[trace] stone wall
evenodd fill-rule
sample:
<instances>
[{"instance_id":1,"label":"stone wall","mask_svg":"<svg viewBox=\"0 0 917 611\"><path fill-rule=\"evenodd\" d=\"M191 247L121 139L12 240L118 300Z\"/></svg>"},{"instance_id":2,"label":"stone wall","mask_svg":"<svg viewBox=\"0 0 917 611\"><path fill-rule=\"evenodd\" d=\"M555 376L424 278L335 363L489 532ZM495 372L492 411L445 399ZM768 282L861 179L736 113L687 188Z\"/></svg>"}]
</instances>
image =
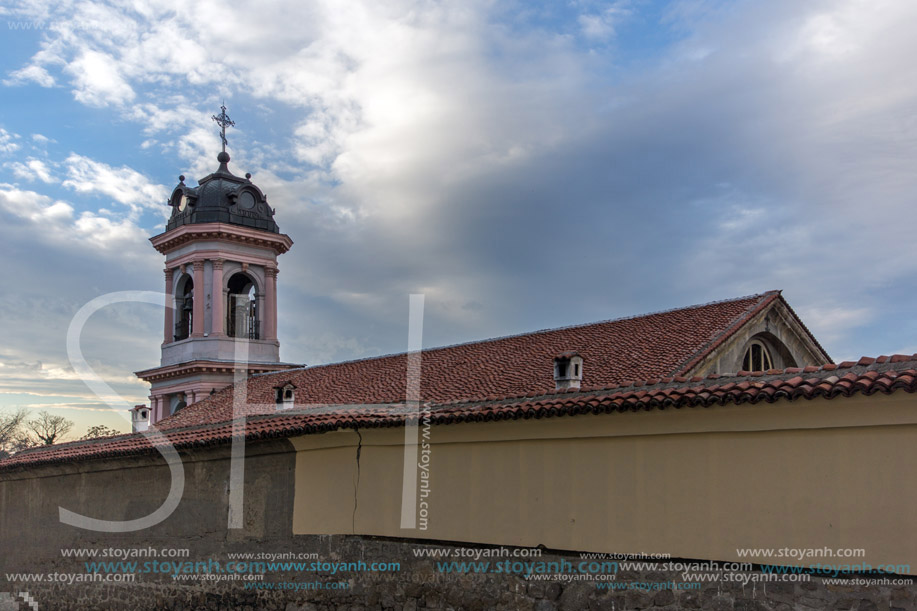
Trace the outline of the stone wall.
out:
<instances>
[{"instance_id":1,"label":"stone wall","mask_svg":"<svg viewBox=\"0 0 917 611\"><path fill-rule=\"evenodd\" d=\"M159 525L133 533L103 533L79 529L62 523L59 518L59 507L90 517L107 520L131 520L147 515L164 503L171 481L169 469L160 457L128 458L118 460L88 461L0 474L0 546L5 551L0 557L0 569L3 573L33 571L71 571L78 564L61 556L61 548L89 548L190 547L197 556L244 550L253 541L273 542L290 540L294 457L287 440L247 445L245 463L244 528L228 530L229 447L181 453L185 477L184 493L177 509Z\"/></svg>"},{"instance_id":2,"label":"stone wall","mask_svg":"<svg viewBox=\"0 0 917 611\"><path fill-rule=\"evenodd\" d=\"M164 500L169 483L169 471L160 459L137 458L79 463L0 475L0 608L9 609L26 591L41 609L239 609L316 610L517 609L539 611L595 609L694 609L782 611L793 609L872 610L917 609L917 590L912 583L879 585L833 584L816 577L804 581L768 582L759 570L730 571L698 568L707 578L690 577L658 560L639 568L623 565L578 565L585 560L577 553L350 535L292 535L294 456L290 442L280 440L249 445L246 450L243 529L227 529L229 448L201 450L183 454L186 478L185 494L176 512L157 526L134 533L108 534L78 529L59 523L58 506L102 519L133 519L149 513ZM91 574L87 559L61 555L67 549L148 551L151 547L159 553L166 549L188 549L188 555L180 559L145 556L137 558L96 557L94 561L137 561L132 582L84 582ZM208 573L227 580L201 580L206 572L158 572L143 569L143 562L198 563L197 567L227 567L235 553L275 555L275 562L300 562L304 564L249 565L237 580L233 574ZM64 575L71 583L30 580L22 574ZM565 562L578 569L543 580L538 577ZM448 562L490 562L485 573L480 565L449 565ZM103 573L123 578L124 564ZM371 570L371 563L385 563L384 570ZM533 577L526 578L524 565L526 561ZM607 590L610 582L625 590ZM511 562L498 571L499 562Z\"/></svg>"}]
</instances>

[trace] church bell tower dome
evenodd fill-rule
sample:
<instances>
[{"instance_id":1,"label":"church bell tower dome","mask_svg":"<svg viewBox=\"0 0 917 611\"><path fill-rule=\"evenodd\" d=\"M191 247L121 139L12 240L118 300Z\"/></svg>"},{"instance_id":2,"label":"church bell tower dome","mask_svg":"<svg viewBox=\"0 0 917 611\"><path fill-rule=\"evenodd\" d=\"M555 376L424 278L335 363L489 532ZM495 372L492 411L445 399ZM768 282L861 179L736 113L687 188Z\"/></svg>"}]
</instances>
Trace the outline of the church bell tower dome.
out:
<instances>
[{"instance_id":1,"label":"church bell tower dome","mask_svg":"<svg viewBox=\"0 0 917 611\"><path fill-rule=\"evenodd\" d=\"M241 369L250 374L271 372L300 366L280 361L277 328L277 258L289 250L293 243L290 237L280 232L266 196L251 180L251 174L236 176L227 168L231 157L226 151L225 127L234 125L222 105L220 114L212 117L220 126L223 149L217 156L219 166L216 171L199 180L197 187L188 187L182 175L168 202L172 211L164 232L150 239L152 244L165 258L165 291L164 328L160 366L135 373L151 385L150 425L155 423L233 383L236 372ZM239 361L238 341L244 341L245 362Z\"/></svg>"},{"instance_id":2,"label":"church bell tower dome","mask_svg":"<svg viewBox=\"0 0 917 611\"><path fill-rule=\"evenodd\" d=\"M197 187L190 187L185 184L185 176L180 176L180 181L173 191L169 201L173 211L167 225L167 231L187 224L215 223L226 223L248 227L279 234L279 229L274 219L275 210L268 205L267 197L251 180L251 174L246 174L245 178L234 175L227 167L231 156L223 150L217 157L219 166L217 170L201 179Z\"/></svg>"}]
</instances>

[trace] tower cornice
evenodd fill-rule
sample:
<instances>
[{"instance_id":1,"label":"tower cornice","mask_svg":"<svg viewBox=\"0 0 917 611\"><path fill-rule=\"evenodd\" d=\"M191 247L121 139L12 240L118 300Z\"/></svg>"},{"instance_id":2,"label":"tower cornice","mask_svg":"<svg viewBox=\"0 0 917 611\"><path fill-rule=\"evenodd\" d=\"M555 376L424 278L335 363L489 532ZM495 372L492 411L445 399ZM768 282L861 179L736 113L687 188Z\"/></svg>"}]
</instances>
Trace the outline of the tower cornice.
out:
<instances>
[{"instance_id":1,"label":"tower cornice","mask_svg":"<svg viewBox=\"0 0 917 611\"><path fill-rule=\"evenodd\" d=\"M293 241L288 235L269 232L237 225L225 223L199 223L179 226L149 239L156 250L164 255L191 241L210 240L232 243L260 246L272 249L278 255L283 254L291 248Z\"/></svg>"},{"instance_id":2,"label":"tower cornice","mask_svg":"<svg viewBox=\"0 0 917 611\"><path fill-rule=\"evenodd\" d=\"M245 369L250 375L304 367L300 364L275 362L268 363L254 362L239 363L214 360L201 359L188 362L158 367L135 372L137 377L147 382L151 382L186 377L190 374L203 373L214 373L233 374L236 370Z\"/></svg>"}]
</instances>

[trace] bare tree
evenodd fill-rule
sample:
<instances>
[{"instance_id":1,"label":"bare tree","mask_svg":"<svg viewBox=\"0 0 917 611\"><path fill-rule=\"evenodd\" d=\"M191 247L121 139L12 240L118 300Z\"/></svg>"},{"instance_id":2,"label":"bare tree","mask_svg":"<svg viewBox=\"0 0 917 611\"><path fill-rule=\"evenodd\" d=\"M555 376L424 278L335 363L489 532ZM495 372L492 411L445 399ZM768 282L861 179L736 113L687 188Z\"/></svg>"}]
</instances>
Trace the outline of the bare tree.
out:
<instances>
[{"instance_id":1,"label":"bare tree","mask_svg":"<svg viewBox=\"0 0 917 611\"><path fill-rule=\"evenodd\" d=\"M0 413L0 457L6 456L20 448L18 442L24 433L23 426L28 412L24 408L11 413Z\"/></svg>"},{"instance_id":2,"label":"bare tree","mask_svg":"<svg viewBox=\"0 0 917 611\"><path fill-rule=\"evenodd\" d=\"M13 453L39 445L39 441L27 429L26 431L24 426L23 429L19 431L13 439L10 445L10 452Z\"/></svg>"},{"instance_id":3,"label":"bare tree","mask_svg":"<svg viewBox=\"0 0 917 611\"><path fill-rule=\"evenodd\" d=\"M55 416L43 410L34 418L28 422L27 427L37 439L46 445L51 445L61 437L69 432L73 426L73 422L61 416Z\"/></svg>"},{"instance_id":4,"label":"bare tree","mask_svg":"<svg viewBox=\"0 0 917 611\"><path fill-rule=\"evenodd\" d=\"M86 440L117 435L121 433L104 425L96 425L89 428L86 433L81 439Z\"/></svg>"}]
</instances>

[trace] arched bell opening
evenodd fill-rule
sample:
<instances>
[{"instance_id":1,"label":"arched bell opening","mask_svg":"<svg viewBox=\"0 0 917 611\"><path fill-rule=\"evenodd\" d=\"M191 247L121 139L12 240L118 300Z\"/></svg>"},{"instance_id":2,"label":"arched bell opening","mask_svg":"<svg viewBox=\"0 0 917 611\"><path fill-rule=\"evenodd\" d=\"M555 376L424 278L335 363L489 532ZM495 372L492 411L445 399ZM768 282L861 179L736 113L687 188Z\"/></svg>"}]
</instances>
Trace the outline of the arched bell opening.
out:
<instances>
[{"instance_id":1,"label":"arched bell opening","mask_svg":"<svg viewBox=\"0 0 917 611\"><path fill-rule=\"evenodd\" d=\"M193 311L194 307L193 300L194 286L193 281L190 275L184 274L179 282L175 300L177 319L175 324L174 337L175 341L186 339L190 336L193 328Z\"/></svg>"},{"instance_id":2,"label":"arched bell opening","mask_svg":"<svg viewBox=\"0 0 917 611\"><path fill-rule=\"evenodd\" d=\"M260 339L260 317L257 302L257 295L255 283L247 274L240 272L230 277L228 283L227 336L251 339Z\"/></svg>"}]
</instances>

